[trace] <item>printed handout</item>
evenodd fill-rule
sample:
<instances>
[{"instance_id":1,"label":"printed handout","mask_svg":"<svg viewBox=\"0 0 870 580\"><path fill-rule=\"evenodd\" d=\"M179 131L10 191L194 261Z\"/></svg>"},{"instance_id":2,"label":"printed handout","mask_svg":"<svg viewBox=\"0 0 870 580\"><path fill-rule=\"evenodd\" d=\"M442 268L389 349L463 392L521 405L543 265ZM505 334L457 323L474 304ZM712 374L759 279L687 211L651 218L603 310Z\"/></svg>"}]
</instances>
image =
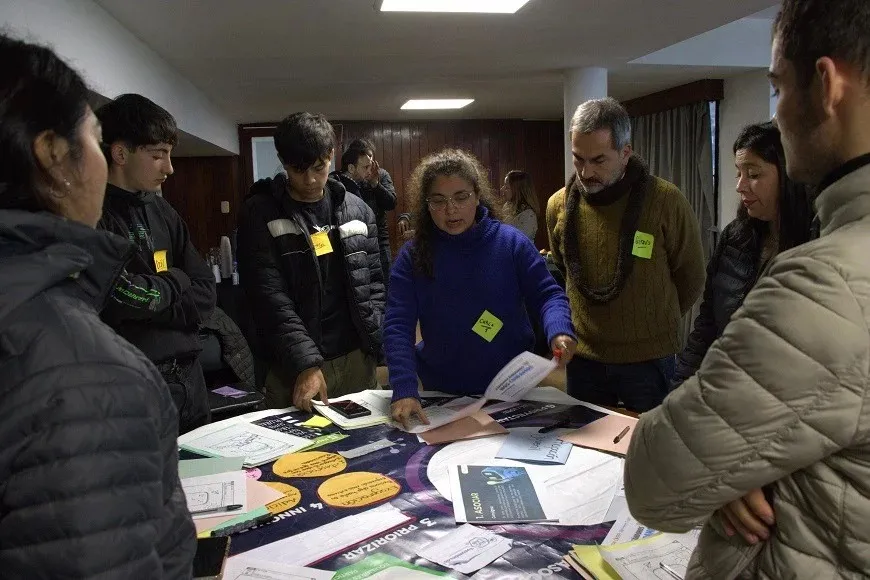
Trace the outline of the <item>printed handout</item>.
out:
<instances>
[{"instance_id":1,"label":"printed handout","mask_svg":"<svg viewBox=\"0 0 870 580\"><path fill-rule=\"evenodd\" d=\"M444 536L418 550L418 555L431 561L464 574L469 575L486 566L509 551L512 546L511 541L484 528L479 528L466 523L451 531Z\"/></svg>"},{"instance_id":2,"label":"printed handout","mask_svg":"<svg viewBox=\"0 0 870 580\"><path fill-rule=\"evenodd\" d=\"M243 513L247 508L247 500L246 473L242 470L181 479L181 483L186 499L188 508L194 519L212 517L220 514L232 505L232 511Z\"/></svg>"},{"instance_id":3,"label":"printed handout","mask_svg":"<svg viewBox=\"0 0 870 580\"><path fill-rule=\"evenodd\" d=\"M236 422L217 430L206 430L201 434L194 434L187 438L179 438L180 447L209 457L245 457L244 467L254 467L274 460L283 455L304 449L312 443L307 439L244 422Z\"/></svg>"},{"instance_id":4,"label":"printed handout","mask_svg":"<svg viewBox=\"0 0 870 580\"><path fill-rule=\"evenodd\" d=\"M480 524L519 523L553 521L545 512L536 489L525 467L457 465L450 469L451 493L456 521Z\"/></svg>"},{"instance_id":5,"label":"printed handout","mask_svg":"<svg viewBox=\"0 0 870 580\"><path fill-rule=\"evenodd\" d=\"M277 563L301 566L311 565L343 550L410 522L411 518L388 503L364 512L338 519L327 524L257 548L245 553L248 557Z\"/></svg>"},{"instance_id":6,"label":"printed handout","mask_svg":"<svg viewBox=\"0 0 870 580\"><path fill-rule=\"evenodd\" d=\"M555 432L539 433L538 428L513 428L502 446L496 455L497 458L511 459L519 461L546 464L565 464L567 461L573 447L571 443L561 441Z\"/></svg>"},{"instance_id":7,"label":"printed handout","mask_svg":"<svg viewBox=\"0 0 870 580\"><path fill-rule=\"evenodd\" d=\"M223 576L223 580L331 580L335 573L331 571L325 571L306 567L294 566L259 560L249 558L247 552L227 559Z\"/></svg>"}]
</instances>

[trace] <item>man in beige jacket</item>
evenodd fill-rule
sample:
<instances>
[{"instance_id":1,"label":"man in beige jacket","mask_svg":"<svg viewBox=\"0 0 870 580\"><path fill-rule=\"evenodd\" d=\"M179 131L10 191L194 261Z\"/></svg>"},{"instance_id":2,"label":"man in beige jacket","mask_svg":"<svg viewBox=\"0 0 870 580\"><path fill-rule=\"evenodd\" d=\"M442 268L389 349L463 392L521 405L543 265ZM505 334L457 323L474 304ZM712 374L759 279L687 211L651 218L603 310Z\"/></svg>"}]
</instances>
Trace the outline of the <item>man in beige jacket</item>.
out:
<instances>
[{"instance_id":1,"label":"man in beige jacket","mask_svg":"<svg viewBox=\"0 0 870 580\"><path fill-rule=\"evenodd\" d=\"M631 443L625 469L626 494L631 511L640 522L664 531L682 532L706 523L686 578L847 579L870 577L870 208L870 2L866 0L785 0L775 25L770 79L778 94L777 119L782 135L790 178L819 185L815 205L821 225L821 238L780 254L710 350L697 374L672 393L661 406L642 416Z\"/></svg>"}]
</instances>

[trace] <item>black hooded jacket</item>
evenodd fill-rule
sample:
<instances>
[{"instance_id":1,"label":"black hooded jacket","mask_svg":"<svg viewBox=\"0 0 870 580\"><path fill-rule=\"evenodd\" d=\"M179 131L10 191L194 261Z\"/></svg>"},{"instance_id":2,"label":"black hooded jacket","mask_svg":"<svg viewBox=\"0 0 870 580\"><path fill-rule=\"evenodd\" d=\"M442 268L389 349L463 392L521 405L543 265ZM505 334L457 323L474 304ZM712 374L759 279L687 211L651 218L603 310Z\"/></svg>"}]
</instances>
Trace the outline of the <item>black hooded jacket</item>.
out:
<instances>
[{"instance_id":1,"label":"black hooded jacket","mask_svg":"<svg viewBox=\"0 0 870 580\"><path fill-rule=\"evenodd\" d=\"M167 201L151 192L131 193L110 184L107 188L100 227L129 240L137 246L138 250L118 279L102 314L104 320L155 362L194 357L201 349L197 336L200 324L210 317L216 302L216 289L213 274L191 242L187 227L183 220Z\"/></svg>"},{"instance_id":2,"label":"black hooded jacket","mask_svg":"<svg viewBox=\"0 0 870 580\"><path fill-rule=\"evenodd\" d=\"M98 314L131 252L131 245L121 238L45 213L0 209L0 405L0 574L5 578L190 579L196 535L178 478L177 415L165 382L145 356L101 321Z\"/></svg>"}]
</instances>

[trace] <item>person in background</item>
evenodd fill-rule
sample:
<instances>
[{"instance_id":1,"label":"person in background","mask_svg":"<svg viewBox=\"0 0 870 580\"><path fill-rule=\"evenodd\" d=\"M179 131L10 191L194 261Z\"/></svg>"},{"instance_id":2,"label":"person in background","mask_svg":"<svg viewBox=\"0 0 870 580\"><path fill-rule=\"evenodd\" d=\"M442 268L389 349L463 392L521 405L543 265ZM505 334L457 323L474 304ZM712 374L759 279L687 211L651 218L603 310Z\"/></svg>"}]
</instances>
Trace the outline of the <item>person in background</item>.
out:
<instances>
[{"instance_id":1,"label":"person in background","mask_svg":"<svg viewBox=\"0 0 870 580\"><path fill-rule=\"evenodd\" d=\"M101 126L88 105L89 91L82 78L49 49L0 35L0 154L0 377L0 442L0 479L3 483L0 510L0 565L4 579L102 578L107 580L191 578L195 545L195 531L178 478L177 415L166 384L148 359L101 321L98 314L133 246L127 239L94 229L101 215L108 169L101 148Z\"/></svg>"},{"instance_id":2,"label":"person in background","mask_svg":"<svg viewBox=\"0 0 870 580\"><path fill-rule=\"evenodd\" d=\"M102 315L104 320L154 362L169 386L178 410L181 434L208 423L210 419L207 389L198 357L201 350L198 334L201 323L210 316L216 305L216 288L213 274L192 243L186 222L159 194L162 184L173 172L170 156L178 138L175 120L167 111L141 95L127 93L101 107L96 113L102 125L105 152L109 165L108 183L100 227L130 240L137 250L116 282Z\"/></svg>"},{"instance_id":3,"label":"person in background","mask_svg":"<svg viewBox=\"0 0 870 580\"><path fill-rule=\"evenodd\" d=\"M406 241L412 239L414 236L415 232L412 221L413 217L412 213L407 212L399 215L397 222L397 231L401 240Z\"/></svg>"},{"instance_id":4,"label":"person in background","mask_svg":"<svg viewBox=\"0 0 870 580\"><path fill-rule=\"evenodd\" d=\"M384 289L374 212L358 197L348 193L342 183L328 178L335 147L334 129L324 116L301 112L286 117L276 128L275 147L287 173L256 182L241 208L238 233L238 262L241 282L250 301L261 344L271 346L271 367L265 382L266 403L272 408L296 407L310 412L315 396L325 403L331 398L377 387L376 362L381 353Z\"/></svg>"},{"instance_id":5,"label":"person in background","mask_svg":"<svg viewBox=\"0 0 870 580\"><path fill-rule=\"evenodd\" d=\"M643 524L665 532L685 532L704 524L685 578L742 578L777 579L866 578L870 567L870 310L870 46L870 3L864 0L785 0L775 21L770 78L778 98L776 120L781 133L789 179L818 187L815 202L821 228L819 238L778 254L705 357L697 373L667 397L660 407L642 415L631 439L625 466L625 492L632 515Z\"/></svg>"},{"instance_id":6,"label":"person in background","mask_svg":"<svg viewBox=\"0 0 870 580\"><path fill-rule=\"evenodd\" d=\"M334 172L331 177L342 182L348 191L362 198L374 213L378 230L378 241L385 288L388 287L388 283L391 261L390 243L386 212L395 209L397 196L391 177L387 171L379 166L374 157L375 151L371 142L364 139L354 139L348 146L341 158L341 171Z\"/></svg>"},{"instance_id":7,"label":"person in background","mask_svg":"<svg viewBox=\"0 0 870 580\"><path fill-rule=\"evenodd\" d=\"M404 245L394 265L384 324L384 347L393 395L392 417L405 426L412 415L427 422L418 397L418 375L426 389L459 394L480 394L506 363L519 354L533 347L534 337L526 309L541 319L551 349L567 364L576 346L567 297L549 274L543 260L529 239L515 228L505 227L493 214L487 172L473 155L462 150L447 149L425 158L412 174L409 191L419 220L414 239ZM417 321L423 340L415 346Z\"/></svg>"},{"instance_id":8,"label":"person in background","mask_svg":"<svg viewBox=\"0 0 870 580\"><path fill-rule=\"evenodd\" d=\"M522 232L534 243L538 227L538 218L541 212L539 203L530 175L524 171L512 170L506 174L502 191L504 199L504 205L502 211L504 223L514 226Z\"/></svg>"},{"instance_id":9,"label":"person in background","mask_svg":"<svg viewBox=\"0 0 870 580\"><path fill-rule=\"evenodd\" d=\"M565 275L567 291L579 340L578 354L567 368L567 393L585 402L611 406L621 405L640 413L659 405L669 391L674 372L675 355L681 348L680 332L681 318L691 309L704 287L704 264L699 225L685 196L672 184L650 174L647 165L631 151L631 123L625 108L615 99L590 100L578 107L571 121L572 150L576 172L565 187L550 198L547 208L547 225L554 262Z\"/></svg>"},{"instance_id":10,"label":"person in background","mask_svg":"<svg viewBox=\"0 0 870 580\"><path fill-rule=\"evenodd\" d=\"M673 385L677 386L695 373L713 341L719 337L730 319L766 267L777 254L810 240L813 213L809 194L804 186L793 182L786 174L785 158L779 130L770 122L746 126L733 144L737 173L736 191L742 201L737 218L724 228L708 266L703 302L686 345L678 357Z\"/></svg>"}]
</instances>

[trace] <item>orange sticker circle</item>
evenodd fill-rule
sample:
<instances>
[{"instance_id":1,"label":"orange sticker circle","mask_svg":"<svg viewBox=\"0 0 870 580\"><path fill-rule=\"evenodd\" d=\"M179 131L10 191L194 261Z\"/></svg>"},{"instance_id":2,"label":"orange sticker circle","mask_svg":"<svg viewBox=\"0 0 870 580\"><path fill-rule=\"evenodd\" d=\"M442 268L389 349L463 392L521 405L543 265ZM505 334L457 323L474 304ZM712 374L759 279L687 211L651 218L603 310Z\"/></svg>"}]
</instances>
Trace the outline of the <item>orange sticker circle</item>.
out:
<instances>
[{"instance_id":1,"label":"orange sticker circle","mask_svg":"<svg viewBox=\"0 0 870 580\"><path fill-rule=\"evenodd\" d=\"M319 477L333 475L344 470L347 465L345 458L337 454L317 451L300 452L284 455L273 464L273 471L277 476L286 478L299 477Z\"/></svg>"},{"instance_id":2,"label":"orange sticker circle","mask_svg":"<svg viewBox=\"0 0 870 580\"><path fill-rule=\"evenodd\" d=\"M270 503L265 506L270 513L277 514L293 508L301 501L301 493L299 489L288 484L277 482L263 482L273 489L284 494L284 496Z\"/></svg>"},{"instance_id":3,"label":"orange sticker circle","mask_svg":"<svg viewBox=\"0 0 870 580\"><path fill-rule=\"evenodd\" d=\"M318 495L323 502L332 507L355 508L367 506L393 498L401 492L401 485L391 478L382 474L369 472L352 472L335 476L322 483L317 490Z\"/></svg>"}]
</instances>

